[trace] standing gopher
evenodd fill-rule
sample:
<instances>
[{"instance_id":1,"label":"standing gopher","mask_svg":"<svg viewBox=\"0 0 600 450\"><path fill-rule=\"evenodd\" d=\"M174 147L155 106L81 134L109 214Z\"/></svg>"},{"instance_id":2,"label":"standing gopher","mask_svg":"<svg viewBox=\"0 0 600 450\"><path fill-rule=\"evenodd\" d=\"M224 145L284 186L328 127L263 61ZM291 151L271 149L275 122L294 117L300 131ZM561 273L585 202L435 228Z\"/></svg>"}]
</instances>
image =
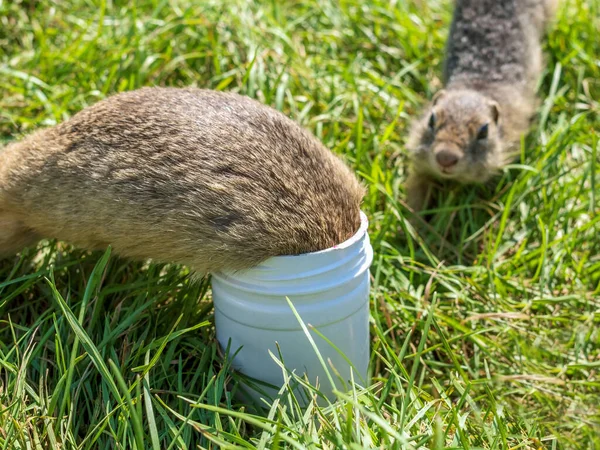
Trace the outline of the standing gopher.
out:
<instances>
[{"instance_id":1,"label":"standing gopher","mask_svg":"<svg viewBox=\"0 0 600 450\"><path fill-rule=\"evenodd\" d=\"M313 136L282 114L244 96L199 89L146 88L111 97L78 113L69 120L52 128L40 130L21 141L0 150L0 257L10 255L42 238L57 238L87 249L101 249L111 245L116 253L126 257L187 264L197 272L248 268L272 256L298 254L328 248L349 238L359 227L363 189L351 171Z\"/></svg>"},{"instance_id":2,"label":"standing gopher","mask_svg":"<svg viewBox=\"0 0 600 450\"><path fill-rule=\"evenodd\" d=\"M554 14L557 0L457 0L451 28L448 39L445 66L445 88L437 93L422 118L413 125L408 146L411 153L411 166L407 183L408 203L416 211L426 206L433 179L448 179L464 183L481 183L486 181L512 159L522 136L528 129L537 106L536 85L542 71L542 53L540 41L548 22Z\"/></svg>"}]
</instances>

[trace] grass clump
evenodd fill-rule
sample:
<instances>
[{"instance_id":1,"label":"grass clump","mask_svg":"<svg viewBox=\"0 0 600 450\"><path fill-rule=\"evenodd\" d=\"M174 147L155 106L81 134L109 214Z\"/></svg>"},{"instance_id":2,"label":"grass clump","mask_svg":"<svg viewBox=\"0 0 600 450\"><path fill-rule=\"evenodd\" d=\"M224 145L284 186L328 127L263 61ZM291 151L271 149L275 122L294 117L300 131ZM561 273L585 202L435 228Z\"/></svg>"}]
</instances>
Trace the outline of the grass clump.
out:
<instances>
[{"instance_id":1,"label":"grass clump","mask_svg":"<svg viewBox=\"0 0 600 450\"><path fill-rule=\"evenodd\" d=\"M565 0L556 25L547 39L547 69L539 89L544 101L536 124L524 144L521 160L491 186L452 188L437 201L431 222L415 230L404 202L405 157L404 146L409 121L437 88L451 4L440 1L350 1L248 2L240 0L195 2L147 0L125 1L0 1L0 140L8 141L39 127L57 123L109 94L148 85L197 86L241 92L281 110L315 133L327 146L345 157L369 187L365 205L376 256L373 266L371 386L342 393L337 404L300 411L289 396L274 404L266 415L256 415L234 400L237 379L216 347L208 280L192 284L184 268L133 263L48 242L0 265L0 449L48 448L109 449L251 448L261 449L460 448L597 448L600 444L600 240L599 177L600 1Z\"/></svg>"}]
</instances>

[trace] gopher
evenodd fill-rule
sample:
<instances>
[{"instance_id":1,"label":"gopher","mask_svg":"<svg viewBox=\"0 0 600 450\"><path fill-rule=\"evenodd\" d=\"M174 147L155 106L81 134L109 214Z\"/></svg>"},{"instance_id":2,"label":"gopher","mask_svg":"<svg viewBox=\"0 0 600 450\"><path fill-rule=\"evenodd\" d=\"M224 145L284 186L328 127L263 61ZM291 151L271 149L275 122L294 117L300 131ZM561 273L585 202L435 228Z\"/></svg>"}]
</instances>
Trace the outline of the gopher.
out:
<instances>
[{"instance_id":1,"label":"gopher","mask_svg":"<svg viewBox=\"0 0 600 450\"><path fill-rule=\"evenodd\" d=\"M68 120L53 127L40 130L0 150L0 258L11 255L43 238L56 238L86 249L103 249L110 245L117 254L129 258L184 264L199 273L250 268L272 256L301 254L331 247L349 238L358 230L364 189L350 169L311 134L286 116L254 100L240 95L200 89L144 88L110 97L81 111Z\"/></svg>"},{"instance_id":2,"label":"gopher","mask_svg":"<svg viewBox=\"0 0 600 450\"><path fill-rule=\"evenodd\" d=\"M484 183L498 173L500 169L514 158L522 136L528 129L537 107L536 86L542 72L542 52L540 40L556 10L558 0L457 0L447 44L444 72L444 88L435 94L424 115L413 124L408 142L411 163L407 185L408 204L417 211L426 206L431 187L436 179L447 179L462 183Z\"/></svg>"}]
</instances>

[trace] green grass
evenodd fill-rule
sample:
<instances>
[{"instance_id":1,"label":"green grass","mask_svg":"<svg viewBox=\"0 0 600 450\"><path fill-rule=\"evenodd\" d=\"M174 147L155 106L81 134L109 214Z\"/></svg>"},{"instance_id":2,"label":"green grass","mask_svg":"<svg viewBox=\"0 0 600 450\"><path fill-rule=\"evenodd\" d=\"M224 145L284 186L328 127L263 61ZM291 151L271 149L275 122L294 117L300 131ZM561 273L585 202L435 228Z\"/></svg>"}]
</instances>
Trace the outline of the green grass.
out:
<instances>
[{"instance_id":1,"label":"green grass","mask_svg":"<svg viewBox=\"0 0 600 450\"><path fill-rule=\"evenodd\" d=\"M521 161L486 187L452 187L439 199L430 223L412 229L404 199L406 133L410 120L440 84L440 67L451 11L446 1L324 0L281 2L150 0L0 0L0 140L7 141L60 121L109 94L148 85L197 86L242 92L282 110L314 132L332 150L345 156L369 188L364 207L371 222L370 232L376 255L373 266L371 387L344 394L335 405L299 411L288 400L274 405L266 416L254 415L232 397L237 381L216 346L208 280L191 284L184 268L133 263L48 242L0 264L0 449L161 449L224 448L291 449L510 448L517 449L598 448L600 444L600 89L600 0L565 0L557 24L547 39L547 68L539 88L543 102L537 123L524 143Z\"/></svg>"}]
</instances>

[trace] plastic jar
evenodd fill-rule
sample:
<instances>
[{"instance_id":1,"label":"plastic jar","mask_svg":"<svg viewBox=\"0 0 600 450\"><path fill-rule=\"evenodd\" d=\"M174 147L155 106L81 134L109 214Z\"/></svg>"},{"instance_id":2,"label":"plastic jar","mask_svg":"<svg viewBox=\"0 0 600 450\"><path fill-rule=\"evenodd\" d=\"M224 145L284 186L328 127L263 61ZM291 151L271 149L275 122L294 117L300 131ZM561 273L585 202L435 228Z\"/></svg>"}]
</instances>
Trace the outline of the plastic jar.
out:
<instances>
[{"instance_id":1,"label":"plastic jar","mask_svg":"<svg viewBox=\"0 0 600 450\"><path fill-rule=\"evenodd\" d=\"M235 354L232 363L233 368L250 377L278 387L284 384L282 368L275 362L269 351L278 358L280 353L286 368L301 376L305 373L313 386L318 381L321 392L333 400L331 378L339 391L346 388L335 373L337 371L344 381L350 380L351 367L346 358L354 365L353 380L360 384L366 383L369 358L369 295L370 281L369 268L374 257L367 230L369 225L366 217L361 211L361 225L356 234L341 244L321 251L293 256L273 257L251 270L229 273L217 273L211 276L217 338L223 349L229 348L230 356ZM324 367L287 300L291 301L302 320L307 327L332 377L327 376ZM250 393L254 399L275 397L277 390L267 389L268 397L251 389ZM316 333L314 327L335 345L336 349Z\"/></svg>"}]
</instances>

